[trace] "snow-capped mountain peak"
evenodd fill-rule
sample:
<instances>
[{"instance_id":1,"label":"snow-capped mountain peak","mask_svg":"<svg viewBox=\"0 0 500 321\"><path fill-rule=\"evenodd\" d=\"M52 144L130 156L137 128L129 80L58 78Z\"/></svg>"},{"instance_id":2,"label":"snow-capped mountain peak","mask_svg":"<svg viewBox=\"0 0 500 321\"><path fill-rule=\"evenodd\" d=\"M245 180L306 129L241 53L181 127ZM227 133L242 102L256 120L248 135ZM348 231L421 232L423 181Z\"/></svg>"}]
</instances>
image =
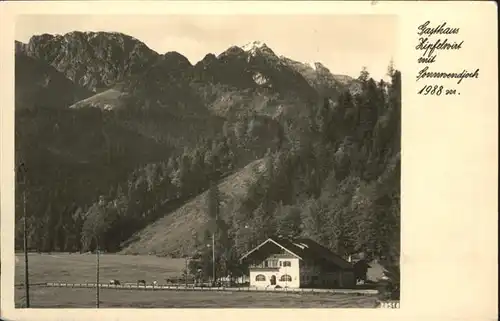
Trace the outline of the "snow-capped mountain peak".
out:
<instances>
[{"instance_id":1,"label":"snow-capped mountain peak","mask_svg":"<svg viewBox=\"0 0 500 321\"><path fill-rule=\"evenodd\" d=\"M313 68L311 69L316 70L316 62L309 62L307 63L308 67Z\"/></svg>"},{"instance_id":2,"label":"snow-capped mountain peak","mask_svg":"<svg viewBox=\"0 0 500 321\"><path fill-rule=\"evenodd\" d=\"M242 46L241 48L245 51L249 51L255 49L259 49L268 48L266 44L264 42L258 41L255 41L248 43Z\"/></svg>"},{"instance_id":3,"label":"snow-capped mountain peak","mask_svg":"<svg viewBox=\"0 0 500 321\"><path fill-rule=\"evenodd\" d=\"M258 52L259 53L265 53L272 56L275 56L275 54L264 42L260 41L253 41L242 46L241 48L246 52L253 56L256 56Z\"/></svg>"}]
</instances>

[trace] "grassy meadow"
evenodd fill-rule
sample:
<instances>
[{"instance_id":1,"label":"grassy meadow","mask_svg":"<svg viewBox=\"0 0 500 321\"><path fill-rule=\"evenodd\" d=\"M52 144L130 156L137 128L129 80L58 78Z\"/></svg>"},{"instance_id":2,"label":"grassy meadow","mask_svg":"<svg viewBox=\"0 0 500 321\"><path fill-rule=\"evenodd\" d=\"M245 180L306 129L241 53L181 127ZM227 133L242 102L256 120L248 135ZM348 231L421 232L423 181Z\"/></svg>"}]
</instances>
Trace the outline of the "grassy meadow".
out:
<instances>
[{"instance_id":1,"label":"grassy meadow","mask_svg":"<svg viewBox=\"0 0 500 321\"><path fill-rule=\"evenodd\" d=\"M374 307L376 298L372 296L363 296L340 294L306 294L247 292L165 291L123 290L105 289L100 290L100 308L245 308L367 308ZM37 286L36 283L55 282L80 283L95 282L95 254L79 254L56 253L52 254L29 254L30 269L29 273L31 285L30 294L31 308L95 308L96 293L94 288L61 288ZM104 254L100 256L100 272L101 282L107 283L109 279L117 279L124 283L130 282L134 283L139 279L144 279L149 283L156 279L160 283L165 283L165 279L180 276L186 262L182 259L163 258L152 256ZM16 280L15 299L17 307L22 307L24 302L24 289L21 285L24 279L24 261L21 253L16 258Z\"/></svg>"},{"instance_id":2,"label":"grassy meadow","mask_svg":"<svg viewBox=\"0 0 500 321\"><path fill-rule=\"evenodd\" d=\"M117 279L124 283L130 282L134 283L138 280L143 279L150 283L155 280L161 283L165 283L165 279L175 277L181 276L182 271L185 267L185 259L178 259L162 258L154 256L142 256L107 254L102 254L99 256L100 262L100 281L106 283L112 279ZM35 283L57 282L78 283L95 282L96 278L96 254L72 254L66 253L38 254L30 253L29 258L29 271L30 283L37 284ZM16 284L20 284L24 282L24 258L22 254L16 254Z\"/></svg>"}]
</instances>

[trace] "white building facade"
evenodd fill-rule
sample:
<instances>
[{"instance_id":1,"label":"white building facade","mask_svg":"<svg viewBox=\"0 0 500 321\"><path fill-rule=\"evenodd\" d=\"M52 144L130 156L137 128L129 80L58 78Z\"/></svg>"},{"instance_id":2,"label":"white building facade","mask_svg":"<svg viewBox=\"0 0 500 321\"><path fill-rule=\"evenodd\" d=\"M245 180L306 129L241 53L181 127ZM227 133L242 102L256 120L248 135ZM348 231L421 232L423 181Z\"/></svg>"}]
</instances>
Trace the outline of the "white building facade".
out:
<instances>
[{"instance_id":1,"label":"white building facade","mask_svg":"<svg viewBox=\"0 0 500 321\"><path fill-rule=\"evenodd\" d=\"M254 264L249 268L250 286L261 287L275 286L278 285L283 288L287 287L296 288L300 287L300 276L299 259L294 257L277 257L274 255L263 261L259 264Z\"/></svg>"},{"instance_id":2,"label":"white building facade","mask_svg":"<svg viewBox=\"0 0 500 321\"><path fill-rule=\"evenodd\" d=\"M282 239L268 239L260 245L243 256L240 261L248 263L249 270L250 286L260 288L276 287L287 288L297 288L306 287L323 288L352 287L355 283L353 266L346 261L332 253L320 245L310 240L304 240L300 243Z\"/></svg>"}]
</instances>

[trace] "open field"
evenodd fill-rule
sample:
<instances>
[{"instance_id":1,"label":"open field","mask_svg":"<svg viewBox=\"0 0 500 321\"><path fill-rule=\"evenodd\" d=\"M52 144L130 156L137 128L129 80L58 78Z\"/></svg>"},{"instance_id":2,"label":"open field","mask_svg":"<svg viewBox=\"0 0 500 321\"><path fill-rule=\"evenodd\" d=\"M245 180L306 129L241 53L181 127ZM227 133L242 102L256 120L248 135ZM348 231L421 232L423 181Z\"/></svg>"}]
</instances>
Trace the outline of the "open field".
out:
<instances>
[{"instance_id":1,"label":"open field","mask_svg":"<svg viewBox=\"0 0 500 321\"><path fill-rule=\"evenodd\" d=\"M102 288L100 292L101 307L158 308L196 308L209 307L242 308L246 307L261 308L283 307L292 308L349 308L374 307L376 300L374 296L323 293L317 294L270 293L262 292L206 291L152 291ZM35 284L56 282L79 283L95 283L95 263L96 257L92 254L79 254L56 253L52 254L29 254L29 273L31 286L30 291L31 307L62 308L95 308L96 293L95 288L68 288L39 286ZM112 279L117 279L124 283L130 282L134 283L139 279L143 279L150 283L155 279L161 284L165 284L165 279L180 276L185 265L185 259L160 258L153 256L102 254L100 258L100 279L103 284ZM16 258L16 285L23 284L24 276L24 261L21 253ZM15 295L16 306L21 307L24 300L24 287L16 286Z\"/></svg>"},{"instance_id":2,"label":"open field","mask_svg":"<svg viewBox=\"0 0 500 321\"><path fill-rule=\"evenodd\" d=\"M181 276L182 271L185 267L185 259L178 259L162 258L154 256L140 256L108 254L100 254L100 278L101 282L106 282L111 279L117 279L123 282L135 282L140 279L143 279L150 283L156 279L159 283L165 283L165 279L175 277ZM29 271L30 283L62 282L77 283L95 282L96 278L96 256L93 254L71 254L67 253L39 254L30 253L29 258ZM16 254L16 279L15 283L19 284L24 282L24 258L22 254Z\"/></svg>"},{"instance_id":3,"label":"open field","mask_svg":"<svg viewBox=\"0 0 500 321\"><path fill-rule=\"evenodd\" d=\"M149 291L102 289L100 293L100 308L239 308L371 308L375 306L376 298L372 296L360 296L340 294L308 294L304 295L285 293L230 292L162 291ZM31 288L30 295L31 307L36 308L94 308L96 300L95 289L83 289L40 287L36 286ZM16 290L16 305L23 301L23 289L19 286Z\"/></svg>"}]
</instances>

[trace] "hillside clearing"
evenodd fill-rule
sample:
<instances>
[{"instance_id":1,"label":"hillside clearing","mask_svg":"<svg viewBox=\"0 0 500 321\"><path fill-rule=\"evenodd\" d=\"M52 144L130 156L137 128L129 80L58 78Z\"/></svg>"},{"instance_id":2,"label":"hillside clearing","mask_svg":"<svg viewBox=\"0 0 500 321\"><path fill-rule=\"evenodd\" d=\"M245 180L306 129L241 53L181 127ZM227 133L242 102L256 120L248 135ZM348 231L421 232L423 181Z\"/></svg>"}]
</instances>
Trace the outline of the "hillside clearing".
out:
<instances>
[{"instance_id":1,"label":"hillside clearing","mask_svg":"<svg viewBox=\"0 0 500 321\"><path fill-rule=\"evenodd\" d=\"M133 237L133 242L121 251L124 254L144 254L153 253L157 255L182 255L189 251L194 233L201 232L209 218L206 212L206 192L201 194L177 210L169 214L158 220L141 231ZM225 206L227 201L232 200L247 193L248 188L257 178L256 172L261 174L264 169L264 163L262 159L252 162L241 170L225 179L219 184L219 188L222 198L222 209Z\"/></svg>"},{"instance_id":2,"label":"hillside clearing","mask_svg":"<svg viewBox=\"0 0 500 321\"><path fill-rule=\"evenodd\" d=\"M125 94L115 89L109 89L105 91L94 95L85 99L79 101L69 107L70 108L80 108L88 106L91 107L97 107L105 110L109 110L114 109L120 107L121 102L120 99Z\"/></svg>"}]
</instances>

